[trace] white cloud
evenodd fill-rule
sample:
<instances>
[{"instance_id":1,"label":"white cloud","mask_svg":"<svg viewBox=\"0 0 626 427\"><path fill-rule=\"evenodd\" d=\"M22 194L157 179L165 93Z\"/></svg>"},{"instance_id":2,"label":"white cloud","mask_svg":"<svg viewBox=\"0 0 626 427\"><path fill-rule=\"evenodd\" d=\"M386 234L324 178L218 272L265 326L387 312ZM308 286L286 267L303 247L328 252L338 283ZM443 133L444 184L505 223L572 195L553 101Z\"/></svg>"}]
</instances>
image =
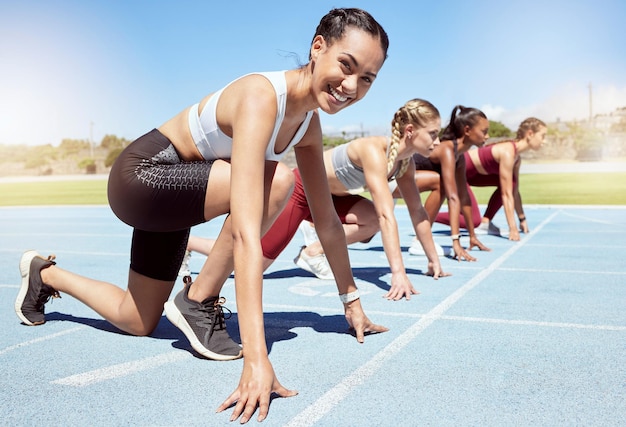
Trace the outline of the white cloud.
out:
<instances>
[{"instance_id":1,"label":"white cloud","mask_svg":"<svg viewBox=\"0 0 626 427\"><path fill-rule=\"evenodd\" d=\"M480 107L491 120L503 122L510 129L516 129L519 123L526 118L533 116L548 122L561 121L584 120L589 118L591 105L591 115L608 114L622 107L626 107L626 87L617 87L613 85L592 86L591 95L588 85L571 83L557 89L546 98L538 103L511 109L498 105L494 106L487 104Z\"/></svg>"},{"instance_id":2,"label":"white cloud","mask_svg":"<svg viewBox=\"0 0 626 427\"><path fill-rule=\"evenodd\" d=\"M491 120L498 121L502 121L502 116L506 115L507 112L505 108L501 106L493 106L489 104L485 104L480 108L487 116Z\"/></svg>"}]
</instances>

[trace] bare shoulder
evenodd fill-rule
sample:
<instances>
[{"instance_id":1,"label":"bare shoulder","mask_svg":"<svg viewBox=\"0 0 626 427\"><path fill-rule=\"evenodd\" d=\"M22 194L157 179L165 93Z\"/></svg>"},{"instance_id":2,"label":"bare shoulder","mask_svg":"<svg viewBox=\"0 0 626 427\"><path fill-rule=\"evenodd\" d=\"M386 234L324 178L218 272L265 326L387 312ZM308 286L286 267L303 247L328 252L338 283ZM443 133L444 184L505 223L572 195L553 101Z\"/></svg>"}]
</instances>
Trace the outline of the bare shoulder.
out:
<instances>
[{"instance_id":1,"label":"bare shoulder","mask_svg":"<svg viewBox=\"0 0 626 427\"><path fill-rule=\"evenodd\" d=\"M442 159L454 159L455 155L454 150L454 143L450 140L445 140L440 142L440 144L435 147L429 158L432 161L436 163L441 163Z\"/></svg>"},{"instance_id":2,"label":"bare shoulder","mask_svg":"<svg viewBox=\"0 0 626 427\"><path fill-rule=\"evenodd\" d=\"M386 160L387 147L389 142L389 138L384 136L371 136L367 137L363 137L355 139L349 142L348 155L352 161L356 161L356 163L362 166L362 162L374 159L377 160L382 157Z\"/></svg>"},{"instance_id":3,"label":"bare shoulder","mask_svg":"<svg viewBox=\"0 0 626 427\"><path fill-rule=\"evenodd\" d=\"M385 152L389 142L389 138L384 136L370 136L364 137L357 138L349 142L350 146L356 150L362 152L368 150L378 150L383 149Z\"/></svg>"},{"instance_id":4,"label":"bare shoulder","mask_svg":"<svg viewBox=\"0 0 626 427\"><path fill-rule=\"evenodd\" d=\"M239 103L256 103L264 105L276 105L276 93L271 82L265 77L259 74L249 74L238 79L233 82L224 89L223 95L225 99L230 99L235 100Z\"/></svg>"},{"instance_id":5,"label":"bare shoulder","mask_svg":"<svg viewBox=\"0 0 626 427\"><path fill-rule=\"evenodd\" d=\"M512 141L505 141L492 144L491 149L492 149L492 153L497 160L504 158L509 158L513 159L515 157L516 153L515 147Z\"/></svg>"},{"instance_id":6,"label":"bare shoulder","mask_svg":"<svg viewBox=\"0 0 626 427\"><path fill-rule=\"evenodd\" d=\"M217 104L217 119L221 128L228 133L230 127L247 123L247 126L257 126L261 123L266 123L268 126L272 124L278 108L276 98L276 94L271 83L264 77L260 75L252 74L239 78L224 88ZM245 123L238 119L246 118Z\"/></svg>"}]
</instances>

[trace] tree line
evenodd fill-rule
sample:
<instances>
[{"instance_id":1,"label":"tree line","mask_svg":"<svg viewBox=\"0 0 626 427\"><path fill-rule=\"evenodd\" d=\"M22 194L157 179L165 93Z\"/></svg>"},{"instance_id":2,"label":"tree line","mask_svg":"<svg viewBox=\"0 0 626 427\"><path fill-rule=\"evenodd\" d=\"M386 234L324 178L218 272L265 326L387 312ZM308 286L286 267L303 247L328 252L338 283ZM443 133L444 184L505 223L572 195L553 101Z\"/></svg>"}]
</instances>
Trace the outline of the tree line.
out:
<instances>
[{"instance_id":1,"label":"tree line","mask_svg":"<svg viewBox=\"0 0 626 427\"><path fill-rule=\"evenodd\" d=\"M53 166L60 163L73 164L85 173L95 173L99 170L107 171L125 147L133 141L107 133L98 144L93 144L87 139L63 139L58 147L48 144L39 146L11 145L0 145L0 164L7 161L22 163L25 169L36 169L41 174L51 174ZM608 137L617 148L611 151L611 155L626 156L626 116L606 130L600 130L580 121L550 124L548 130L548 147L538 155L544 158L565 158L572 157L582 159L589 157L601 157L603 145ZM499 121L490 121L489 135L493 140L515 138L515 132ZM356 136L344 133L337 136L323 135L323 145L328 148L344 144ZM610 135L618 135L618 138L611 139Z\"/></svg>"}]
</instances>

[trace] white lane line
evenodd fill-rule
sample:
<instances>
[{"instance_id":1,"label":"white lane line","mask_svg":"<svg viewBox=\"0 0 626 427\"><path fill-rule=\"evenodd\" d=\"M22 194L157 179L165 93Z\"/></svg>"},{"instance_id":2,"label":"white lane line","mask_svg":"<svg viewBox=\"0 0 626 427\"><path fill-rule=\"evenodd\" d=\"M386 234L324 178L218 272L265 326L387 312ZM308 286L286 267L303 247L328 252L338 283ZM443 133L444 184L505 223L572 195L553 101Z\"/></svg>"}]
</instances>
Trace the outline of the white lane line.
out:
<instances>
[{"instance_id":1,"label":"white lane line","mask_svg":"<svg viewBox=\"0 0 626 427\"><path fill-rule=\"evenodd\" d=\"M441 316L441 320L451 320L469 322L492 323L512 325L517 325L549 327L559 328L580 329L604 330L613 331L626 331L626 326L610 325L579 324L573 323L536 321L522 320L512 320L489 318L479 318L460 316L449 316Z\"/></svg>"},{"instance_id":2,"label":"white lane line","mask_svg":"<svg viewBox=\"0 0 626 427\"><path fill-rule=\"evenodd\" d=\"M613 226L622 226L624 225L620 223L616 223L613 221L600 220L592 216L581 215L568 212L563 212L564 215L569 216L573 218L580 219L586 222L594 222L602 224L605 224Z\"/></svg>"},{"instance_id":3,"label":"white lane line","mask_svg":"<svg viewBox=\"0 0 626 427\"><path fill-rule=\"evenodd\" d=\"M582 274L605 275L626 275L626 271L604 271L582 270L573 270L569 269L565 270L551 269L542 269L520 268L501 268L498 270L503 271L530 272L531 273L547 273L570 274ZM594 282L594 286L598 285Z\"/></svg>"},{"instance_id":4,"label":"white lane line","mask_svg":"<svg viewBox=\"0 0 626 427\"><path fill-rule=\"evenodd\" d=\"M172 363L192 357L188 351L175 351L134 361L118 364L66 377L52 381L50 383L78 387L84 387L96 383L112 379L126 376L136 372L152 369L167 364Z\"/></svg>"},{"instance_id":5,"label":"white lane line","mask_svg":"<svg viewBox=\"0 0 626 427\"><path fill-rule=\"evenodd\" d=\"M537 321L532 320L514 319L482 318L467 316L456 316L442 315L439 320L448 320L484 323L492 323L516 325L523 325L562 328L620 331L626 331L626 326L614 325L588 324L584 324L561 322ZM301 311L326 312L336 314L344 314L341 310L325 307L319 307L277 304L266 304L265 308L274 308L283 310ZM423 318L427 314L420 313L368 310L367 315L410 318Z\"/></svg>"},{"instance_id":6,"label":"white lane line","mask_svg":"<svg viewBox=\"0 0 626 427\"><path fill-rule=\"evenodd\" d=\"M73 328L62 331L49 335L20 343L10 346L0 350L0 355L4 354L17 349L34 344L52 339L68 334L73 333L86 328L88 326L80 326Z\"/></svg>"},{"instance_id":7,"label":"white lane line","mask_svg":"<svg viewBox=\"0 0 626 427\"><path fill-rule=\"evenodd\" d=\"M359 385L364 382L383 366L383 363L396 354L436 320L440 319L444 313L448 310L469 291L479 284L533 237L546 224L552 220L559 212L555 212L547 218L537 227L534 234L514 245L494 262L449 296L373 357L338 384L324 394L316 401L290 420L286 426L295 427L311 426L328 413L355 389Z\"/></svg>"},{"instance_id":8,"label":"white lane line","mask_svg":"<svg viewBox=\"0 0 626 427\"><path fill-rule=\"evenodd\" d=\"M307 306L298 305L282 304L264 303L263 306L265 308L271 308L279 310L307 311L308 312L325 312L339 314L344 314L344 310L339 307L326 307L306 305ZM336 301L339 301L338 297Z\"/></svg>"},{"instance_id":9,"label":"white lane line","mask_svg":"<svg viewBox=\"0 0 626 427\"><path fill-rule=\"evenodd\" d=\"M538 247L543 248L550 248L583 249L589 251L596 249L605 249L614 250L622 249L626 248L626 246L622 242L618 242L617 239L622 238L614 236L617 233L612 233L611 237L616 238L616 243L614 244L606 244L584 243L573 243L575 244L568 243L564 244L558 243L536 243L528 246L534 248ZM579 235L581 233L575 232ZM568 234L572 234L569 231Z\"/></svg>"}]
</instances>

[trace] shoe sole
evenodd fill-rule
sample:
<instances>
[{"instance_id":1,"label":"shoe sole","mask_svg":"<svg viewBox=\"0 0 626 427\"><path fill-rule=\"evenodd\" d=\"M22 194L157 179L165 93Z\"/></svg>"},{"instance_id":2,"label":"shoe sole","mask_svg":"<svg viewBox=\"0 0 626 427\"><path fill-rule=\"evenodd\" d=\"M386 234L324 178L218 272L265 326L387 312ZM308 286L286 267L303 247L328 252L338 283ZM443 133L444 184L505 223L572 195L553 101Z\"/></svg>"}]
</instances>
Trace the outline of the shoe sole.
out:
<instances>
[{"instance_id":1,"label":"shoe sole","mask_svg":"<svg viewBox=\"0 0 626 427\"><path fill-rule=\"evenodd\" d=\"M29 250L24 253L20 261L19 267L22 279L20 288L14 305L15 311L18 317L25 325L32 326L37 326L45 323L45 319L43 322L32 322L26 318L22 312L23 303L28 291L29 283L29 278L30 268L32 261L35 257L40 256L35 250Z\"/></svg>"},{"instance_id":2,"label":"shoe sole","mask_svg":"<svg viewBox=\"0 0 626 427\"><path fill-rule=\"evenodd\" d=\"M334 280L334 276L321 276L316 274L312 271L311 270L308 264L299 256L295 258L295 264L302 269L312 274L316 277L321 280Z\"/></svg>"},{"instance_id":3,"label":"shoe sole","mask_svg":"<svg viewBox=\"0 0 626 427\"><path fill-rule=\"evenodd\" d=\"M425 257L426 255L422 248L415 250L417 249L413 249L413 247L409 247L409 249L408 251L410 255L415 256L423 256Z\"/></svg>"},{"instance_id":4,"label":"shoe sole","mask_svg":"<svg viewBox=\"0 0 626 427\"><path fill-rule=\"evenodd\" d=\"M426 257L426 253L424 251L422 246L420 245L419 249L415 249L411 246L408 251L410 255L415 256L419 256ZM440 257L445 256L445 250L441 246L436 244L435 248L436 250L436 255Z\"/></svg>"},{"instance_id":5,"label":"shoe sole","mask_svg":"<svg viewBox=\"0 0 626 427\"><path fill-rule=\"evenodd\" d=\"M224 361L233 360L243 357L242 349L237 355L226 355L215 353L209 350L202 345L186 320L173 301L169 301L164 304L164 309L167 319L177 327L186 337L190 343L191 347L197 352L206 358L219 361Z\"/></svg>"},{"instance_id":6,"label":"shoe sole","mask_svg":"<svg viewBox=\"0 0 626 427\"><path fill-rule=\"evenodd\" d=\"M478 235L485 235L502 236L501 230L499 231L493 230L491 229L487 230L476 227L474 230L475 234Z\"/></svg>"}]
</instances>

